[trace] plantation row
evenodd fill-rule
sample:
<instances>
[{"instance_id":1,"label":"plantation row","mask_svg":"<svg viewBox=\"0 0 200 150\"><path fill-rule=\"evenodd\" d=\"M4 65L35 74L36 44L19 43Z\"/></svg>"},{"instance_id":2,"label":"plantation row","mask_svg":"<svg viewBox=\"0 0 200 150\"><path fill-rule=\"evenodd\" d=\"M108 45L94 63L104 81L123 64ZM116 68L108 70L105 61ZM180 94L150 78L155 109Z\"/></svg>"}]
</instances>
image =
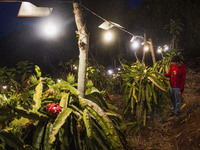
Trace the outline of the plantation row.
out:
<instances>
[{"instance_id":1,"label":"plantation row","mask_svg":"<svg viewBox=\"0 0 200 150\"><path fill-rule=\"evenodd\" d=\"M113 75L107 75L104 67L100 65L92 66L88 67L87 72L87 87L84 98L80 97L77 89L77 85L76 81L77 75L72 66L69 62L64 64L71 66L65 68L65 72L60 80L48 77L43 77L39 67L35 65L35 75L33 72L33 64L26 62L21 62L17 64L16 68L10 68L5 67L0 69L1 92L0 97L0 149L15 149L19 150L26 149L51 150L49 149L64 150L72 149L91 150L129 149L126 139L126 134L124 131L127 126L136 127L145 126L147 116L154 114L162 103L163 100L167 100L169 96L168 90L169 86L169 82L162 74L167 72L170 66L170 59L176 52L167 53L163 60L159 61L152 67L145 66L138 62L130 64L121 63L120 70ZM112 111L118 109L107 102L108 92L115 92L124 95L125 99L123 110L123 114L118 114ZM122 119L125 114L130 114L131 122L122 125Z\"/></svg>"}]
</instances>

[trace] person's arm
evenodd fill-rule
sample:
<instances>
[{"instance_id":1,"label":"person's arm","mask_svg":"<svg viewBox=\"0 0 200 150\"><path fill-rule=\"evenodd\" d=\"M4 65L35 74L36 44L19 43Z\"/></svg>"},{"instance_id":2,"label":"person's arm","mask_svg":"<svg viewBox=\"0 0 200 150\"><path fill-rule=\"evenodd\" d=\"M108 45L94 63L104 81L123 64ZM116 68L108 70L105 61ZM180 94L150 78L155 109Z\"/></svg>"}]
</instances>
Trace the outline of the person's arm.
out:
<instances>
[{"instance_id":1,"label":"person's arm","mask_svg":"<svg viewBox=\"0 0 200 150\"><path fill-rule=\"evenodd\" d=\"M168 73L164 74L165 77L170 77L171 71L172 70L170 66L169 72L168 70Z\"/></svg>"}]
</instances>

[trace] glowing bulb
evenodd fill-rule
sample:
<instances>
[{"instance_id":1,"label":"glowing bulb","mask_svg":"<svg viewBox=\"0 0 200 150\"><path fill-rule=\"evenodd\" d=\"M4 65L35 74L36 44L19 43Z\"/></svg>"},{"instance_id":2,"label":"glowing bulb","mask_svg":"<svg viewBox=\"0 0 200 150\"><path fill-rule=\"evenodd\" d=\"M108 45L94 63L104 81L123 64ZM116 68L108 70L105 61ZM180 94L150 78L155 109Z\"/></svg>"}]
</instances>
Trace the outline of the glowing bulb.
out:
<instances>
[{"instance_id":1,"label":"glowing bulb","mask_svg":"<svg viewBox=\"0 0 200 150\"><path fill-rule=\"evenodd\" d=\"M44 27L44 31L45 35L49 37L53 37L57 36L58 32L58 27L54 26L56 25L52 23L47 23Z\"/></svg>"},{"instance_id":2,"label":"glowing bulb","mask_svg":"<svg viewBox=\"0 0 200 150\"><path fill-rule=\"evenodd\" d=\"M73 65L74 70L77 70L78 69L76 65Z\"/></svg>"},{"instance_id":3,"label":"glowing bulb","mask_svg":"<svg viewBox=\"0 0 200 150\"><path fill-rule=\"evenodd\" d=\"M109 42L110 40L111 42L113 38L113 34L110 32L106 32L104 36L104 39Z\"/></svg>"},{"instance_id":4,"label":"glowing bulb","mask_svg":"<svg viewBox=\"0 0 200 150\"><path fill-rule=\"evenodd\" d=\"M170 50L169 49L168 45L164 45L164 49L166 50Z\"/></svg>"},{"instance_id":5,"label":"glowing bulb","mask_svg":"<svg viewBox=\"0 0 200 150\"><path fill-rule=\"evenodd\" d=\"M160 49L158 49L157 52L160 53L163 51Z\"/></svg>"},{"instance_id":6,"label":"glowing bulb","mask_svg":"<svg viewBox=\"0 0 200 150\"><path fill-rule=\"evenodd\" d=\"M7 89L7 86L3 86L3 89Z\"/></svg>"},{"instance_id":7,"label":"glowing bulb","mask_svg":"<svg viewBox=\"0 0 200 150\"><path fill-rule=\"evenodd\" d=\"M144 46L144 51L148 51L149 50L149 46Z\"/></svg>"},{"instance_id":8,"label":"glowing bulb","mask_svg":"<svg viewBox=\"0 0 200 150\"><path fill-rule=\"evenodd\" d=\"M111 70L108 70L108 74L111 75L113 74L113 70L109 69Z\"/></svg>"},{"instance_id":9,"label":"glowing bulb","mask_svg":"<svg viewBox=\"0 0 200 150\"><path fill-rule=\"evenodd\" d=\"M162 52L162 48L160 46L157 48L157 52L160 53Z\"/></svg>"},{"instance_id":10,"label":"glowing bulb","mask_svg":"<svg viewBox=\"0 0 200 150\"><path fill-rule=\"evenodd\" d=\"M132 44L132 48L136 49L139 48L140 43L138 42L140 41L134 41Z\"/></svg>"}]
</instances>

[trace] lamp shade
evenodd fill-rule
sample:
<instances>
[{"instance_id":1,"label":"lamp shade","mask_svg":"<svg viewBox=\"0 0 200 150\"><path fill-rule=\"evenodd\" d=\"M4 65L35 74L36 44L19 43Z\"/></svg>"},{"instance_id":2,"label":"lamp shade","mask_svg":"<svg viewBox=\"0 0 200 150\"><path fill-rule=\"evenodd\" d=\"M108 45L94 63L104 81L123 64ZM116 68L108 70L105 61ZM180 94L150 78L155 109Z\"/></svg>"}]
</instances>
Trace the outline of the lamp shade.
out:
<instances>
[{"instance_id":1,"label":"lamp shade","mask_svg":"<svg viewBox=\"0 0 200 150\"><path fill-rule=\"evenodd\" d=\"M41 17L50 15L51 11L52 13L53 8L43 7L38 7L29 2L22 2L17 16L20 17Z\"/></svg>"}]
</instances>

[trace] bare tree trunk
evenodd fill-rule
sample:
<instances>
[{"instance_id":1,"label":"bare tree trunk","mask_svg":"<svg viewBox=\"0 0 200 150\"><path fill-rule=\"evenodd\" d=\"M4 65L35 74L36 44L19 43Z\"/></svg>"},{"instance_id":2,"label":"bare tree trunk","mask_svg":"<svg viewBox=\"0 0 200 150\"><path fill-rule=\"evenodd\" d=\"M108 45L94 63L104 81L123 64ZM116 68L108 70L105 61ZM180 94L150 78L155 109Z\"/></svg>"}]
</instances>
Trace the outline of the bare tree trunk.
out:
<instances>
[{"instance_id":1,"label":"bare tree trunk","mask_svg":"<svg viewBox=\"0 0 200 150\"><path fill-rule=\"evenodd\" d=\"M171 48L170 49L174 50L175 46L175 41L173 37L172 36L171 44Z\"/></svg>"},{"instance_id":2,"label":"bare tree trunk","mask_svg":"<svg viewBox=\"0 0 200 150\"><path fill-rule=\"evenodd\" d=\"M150 50L152 57L153 65L155 65L156 61L155 54L153 49L153 45L151 37L149 40L150 44Z\"/></svg>"},{"instance_id":3,"label":"bare tree trunk","mask_svg":"<svg viewBox=\"0 0 200 150\"><path fill-rule=\"evenodd\" d=\"M146 37L146 33L144 33L144 42L142 43L144 43L143 47L143 51L142 64L142 68L145 69L145 51Z\"/></svg>"},{"instance_id":4,"label":"bare tree trunk","mask_svg":"<svg viewBox=\"0 0 200 150\"><path fill-rule=\"evenodd\" d=\"M75 32L77 33L79 37L78 41L79 53L79 61L78 78L78 90L80 94L81 97L85 97L86 83L86 72L88 60L89 41L89 34L87 32L86 25L84 24L84 20L83 15L81 9L81 8L77 3L73 3L74 12L76 25L78 30L78 31Z\"/></svg>"},{"instance_id":5,"label":"bare tree trunk","mask_svg":"<svg viewBox=\"0 0 200 150\"><path fill-rule=\"evenodd\" d=\"M137 56L137 51L135 51L134 54L136 59L139 64L140 62Z\"/></svg>"}]
</instances>

